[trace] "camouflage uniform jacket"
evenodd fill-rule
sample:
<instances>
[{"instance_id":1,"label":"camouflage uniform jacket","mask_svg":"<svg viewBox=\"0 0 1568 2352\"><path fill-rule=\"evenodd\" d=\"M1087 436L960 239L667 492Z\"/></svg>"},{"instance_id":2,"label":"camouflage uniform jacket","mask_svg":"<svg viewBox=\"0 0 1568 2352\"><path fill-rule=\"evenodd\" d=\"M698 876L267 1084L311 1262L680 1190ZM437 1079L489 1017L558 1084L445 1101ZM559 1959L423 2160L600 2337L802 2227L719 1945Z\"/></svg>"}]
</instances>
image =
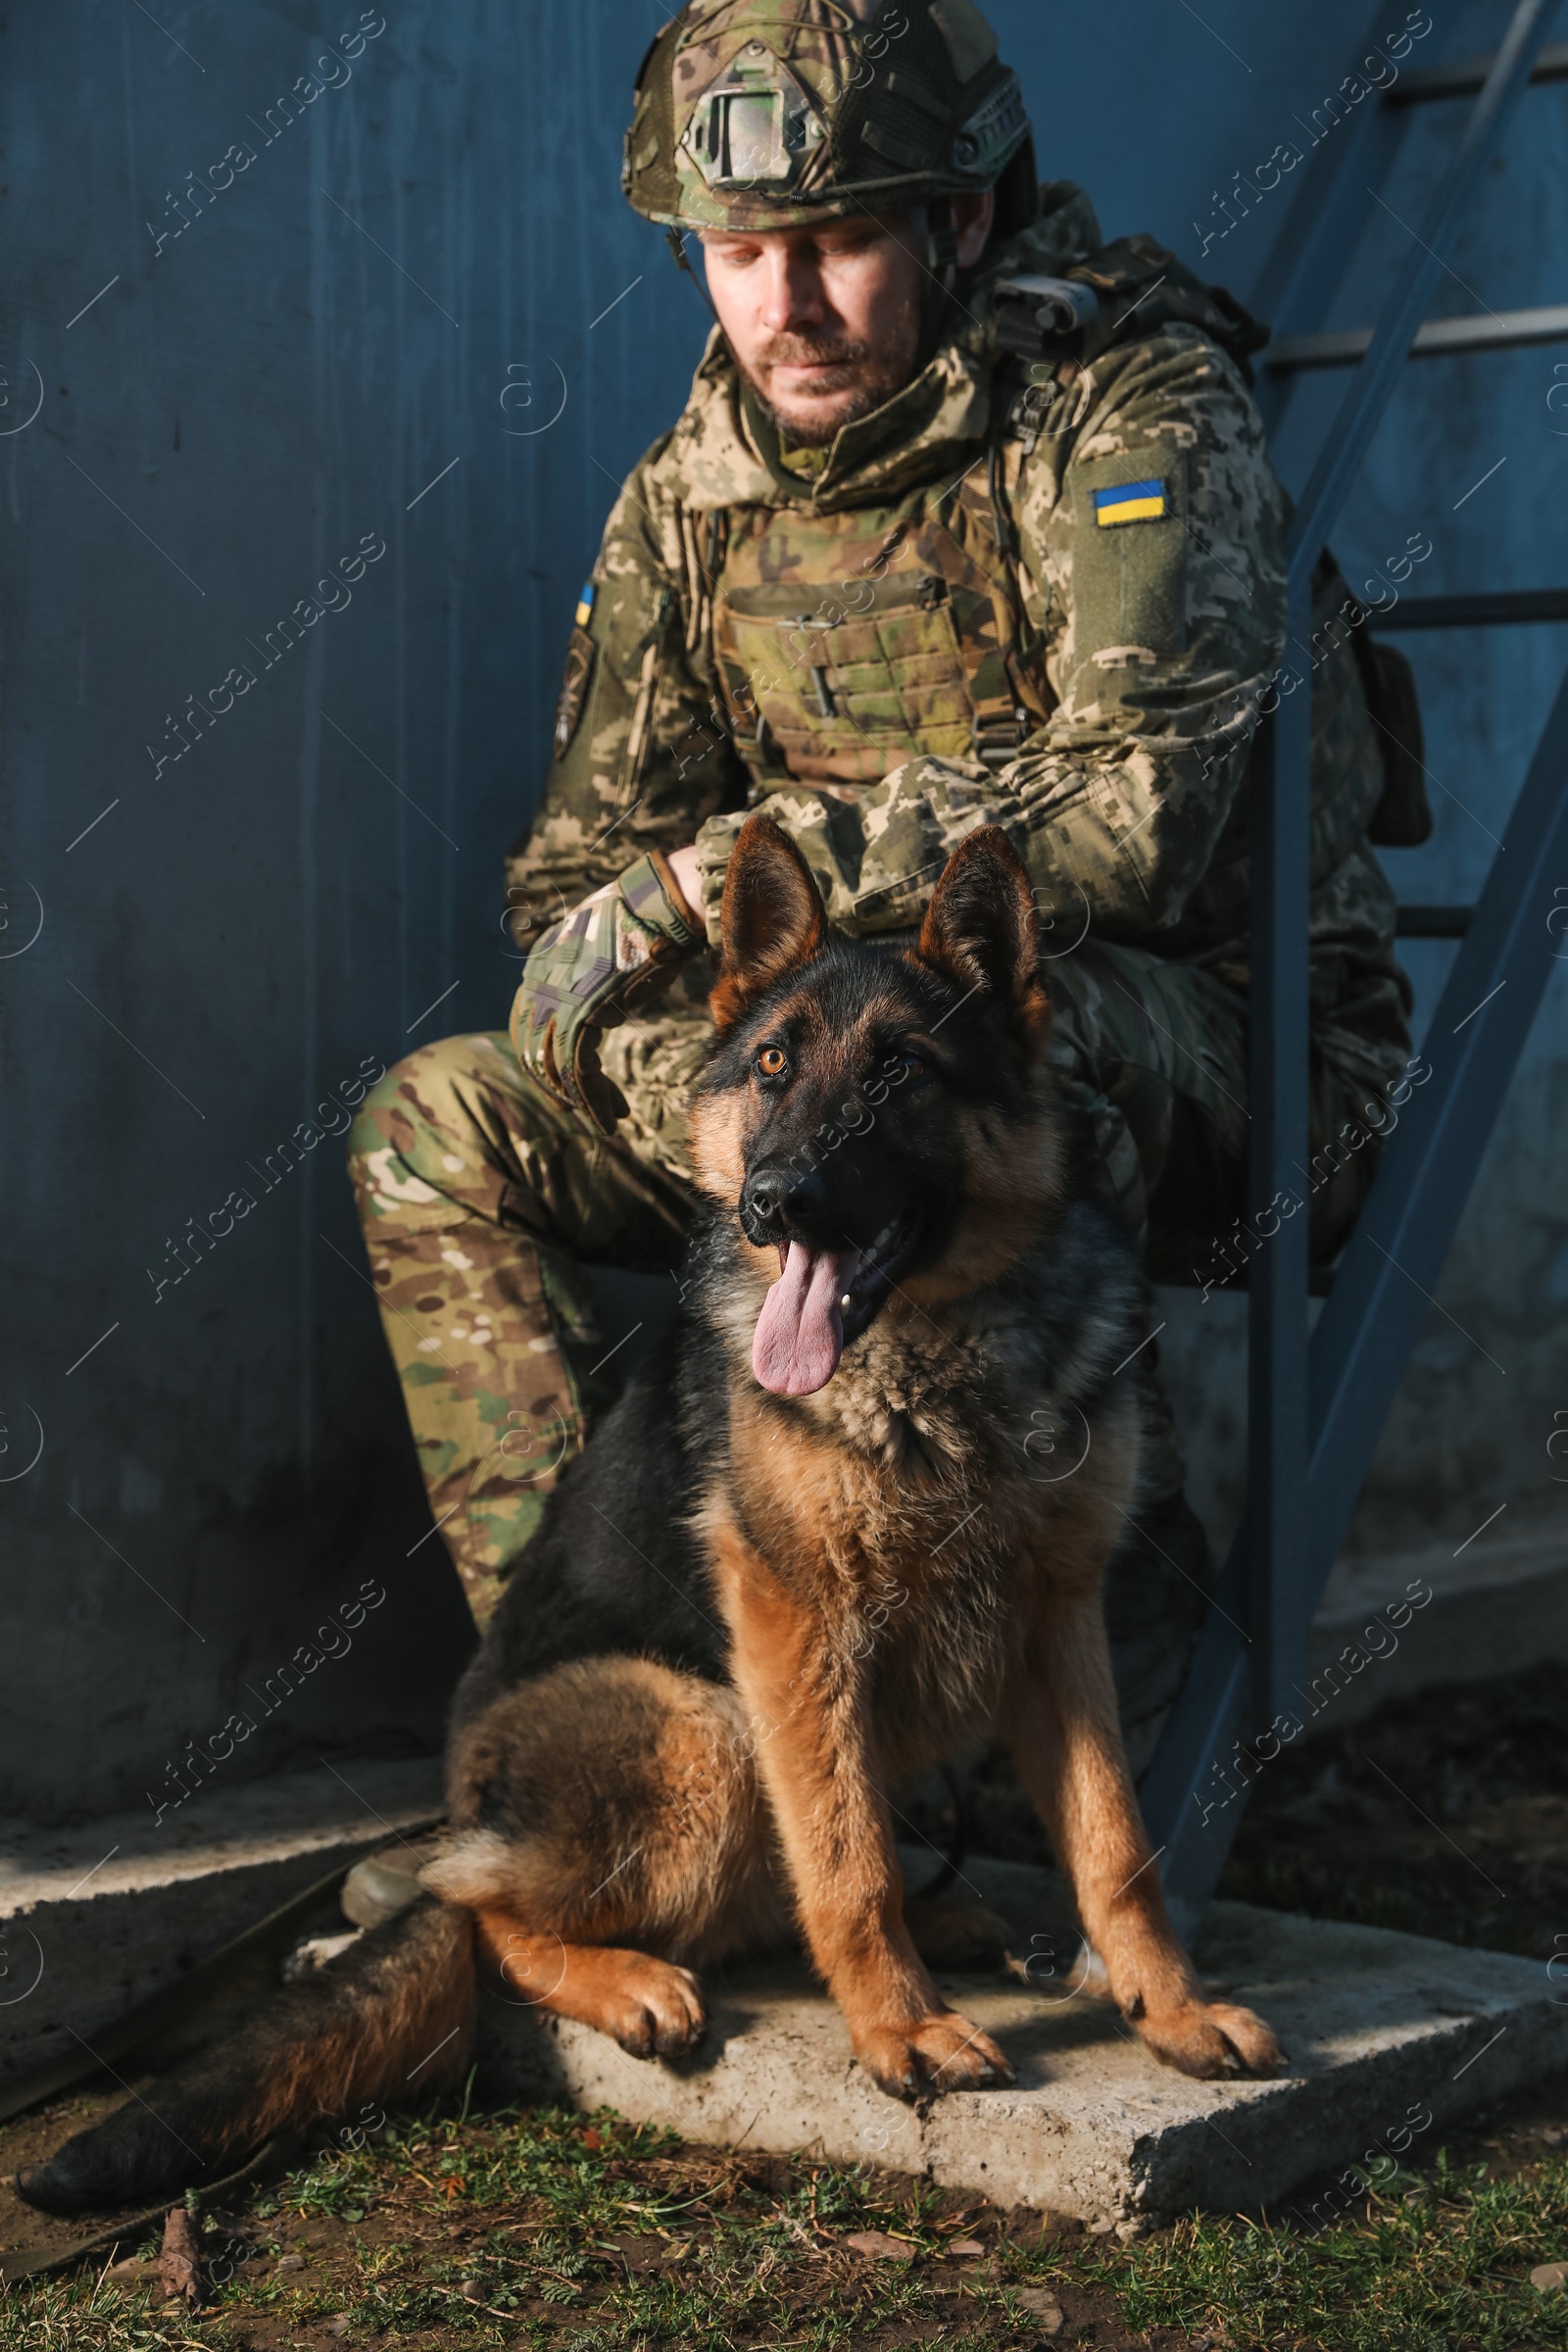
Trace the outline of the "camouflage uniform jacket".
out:
<instances>
[{"instance_id":1,"label":"camouflage uniform jacket","mask_svg":"<svg viewBox=\"0 0 1568 2352\"><path fill-rule=\"evenodd\" d=\"M1081 192L1055 182L1035 226L995 257L949 338L916 380L871 416L843 429L814 473L791 470L713 334L680 419L638 466L613 509L568 657L552 766L536 816L508 862L514 925L521 944L644 851L698 840L710 940L729 848L749 807L764 806L804 848L838 927L866 934L916 922L947 851L982 821L1006 827L1060 936L1092 931L1203 964L1246 986L1248 794L1242 789L1260 707L1279 677L1283 642L1286 505L1241 368L1202 330L1168 318L1050 384L1045 416L1018 416L1019 364L1000 358L988 324L986 283L1008 269L1058 271L1098 249L1100 231ZM1364 838L1384 779L1350 647L1339 641L1313 666L1313 960L1332 965L1339 945L1381 961L1393 937L1393 897ZM1003 664L986 596L1004 570L987 447L998 443L1004 511L1012 517L1016 632ZM923 587L970 621L962 671L915 625ZM976 711L1020 721L1005 763L977 758ZM1315 1001L1341 993L1318 967Z\"/></svg>"}]
</instances>

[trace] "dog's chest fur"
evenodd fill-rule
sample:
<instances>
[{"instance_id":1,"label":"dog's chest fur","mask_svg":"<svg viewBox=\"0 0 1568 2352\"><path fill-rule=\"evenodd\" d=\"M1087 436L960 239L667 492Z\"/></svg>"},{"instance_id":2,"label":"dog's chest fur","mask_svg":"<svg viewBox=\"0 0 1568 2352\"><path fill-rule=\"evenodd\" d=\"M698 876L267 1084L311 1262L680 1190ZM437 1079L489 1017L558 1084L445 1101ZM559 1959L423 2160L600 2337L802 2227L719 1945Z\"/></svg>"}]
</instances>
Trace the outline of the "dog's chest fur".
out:
<instances>
[{"instance_id":1,"label":"dog's chest fur","mask_svg":"<svg viewBox=\"0 0 1568 2352\"><path fill-rule=\"evenodd\" d=\"M1001 1286L930 1310L898 1296L844 1356L828 1387L804 1400L772 1396L743 1375L730 1383L727 1445L712 1453L712 1481L750 1544L819 1620L824 1645L861 1666L888 1751L910 1766L992 1718L1006 1666L1019 1581L1089 1550L1102 1557L1102 1536L1083 1541L1085 1515L1103 1525L1106 1496L1131 1504L1137 1448L1135 1397L1112 1374L1138 1338L1142 1295L1123 1255L1068 1220ZM720 1247L704 1256L697 1305L737 1373L746 1365L760 1300L756 1274Z\"/></svg>"}]
</instances>

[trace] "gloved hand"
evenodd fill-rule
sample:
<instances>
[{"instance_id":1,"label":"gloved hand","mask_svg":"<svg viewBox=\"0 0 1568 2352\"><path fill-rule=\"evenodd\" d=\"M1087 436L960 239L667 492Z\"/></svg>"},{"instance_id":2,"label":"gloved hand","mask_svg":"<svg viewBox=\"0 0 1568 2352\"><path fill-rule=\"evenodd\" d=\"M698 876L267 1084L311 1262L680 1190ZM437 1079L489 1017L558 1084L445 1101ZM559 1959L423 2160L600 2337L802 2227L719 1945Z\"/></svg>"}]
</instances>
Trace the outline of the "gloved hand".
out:
<instances>
[{"instance_id":1,"label":"gloved hand","mask_svg":"<svg viewBox=\"0 0 1568 2352\"><path fill-rule=\"evenodd\" d=\"M607 1136L628 1109L622 1094L600 1068L598 1039L669 982L683 960L707 944L703 922L685 899L667 859L658 851L642 858L541 935L528 956L511 1016L511 1037L520 1064L563 1102L587 1113Z\"/></svg>"}]
</instances>

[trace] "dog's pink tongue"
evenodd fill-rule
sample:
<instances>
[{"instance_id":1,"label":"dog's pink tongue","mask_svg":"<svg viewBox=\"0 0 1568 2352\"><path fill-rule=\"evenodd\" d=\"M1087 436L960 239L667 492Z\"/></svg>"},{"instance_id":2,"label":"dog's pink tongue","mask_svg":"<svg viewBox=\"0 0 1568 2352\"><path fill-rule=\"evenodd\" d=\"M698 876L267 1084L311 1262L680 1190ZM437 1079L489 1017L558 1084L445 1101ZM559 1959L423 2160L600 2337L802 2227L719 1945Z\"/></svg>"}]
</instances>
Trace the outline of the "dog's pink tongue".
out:
<instances>
[{"instance_id":1,"label":"dog's pink tongue","mask_svg":"<svg viewBox=\"0 0 1568 2352\"><path fill-rule=\"evenodd\" d=\"M780 1279L769 1289L756 1326L752 1354L753 1370L760 1384L778 1395L806 1396L823 1388L836 1371L843 1346L843 1326L838 1301L858 1262L858 1252L836 1253L810 1250L798 1241L791 1241Z\"/></svg>"}]
</instances>

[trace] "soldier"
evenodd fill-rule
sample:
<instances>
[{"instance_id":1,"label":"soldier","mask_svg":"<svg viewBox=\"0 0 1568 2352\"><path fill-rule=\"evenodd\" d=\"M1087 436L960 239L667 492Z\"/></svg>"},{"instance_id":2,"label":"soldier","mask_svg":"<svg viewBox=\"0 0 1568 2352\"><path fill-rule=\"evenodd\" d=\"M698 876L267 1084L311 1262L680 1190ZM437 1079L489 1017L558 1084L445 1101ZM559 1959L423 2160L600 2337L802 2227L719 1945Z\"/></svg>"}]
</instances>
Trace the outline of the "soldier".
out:
<instances>
[{"instance_id":1,"label":"soldier","mask_svg":"<svg viewBox=\"0 0 1568 2352\"><path fill-rule=\"evenodd\" d=\"M1065 181L1039 187L1019 84L971 0L694 0L649 48L625 147L624 189L677 250L696 232L716 322L684 411L627 480L575 614L541 806L508 861L513 929L529 954L510 1031L430 1044L395 1068L362 1107L351 1155L370 1259L435 1517L481 1621L608 1391L586 1265L674 1269L692 1200L683 1102L711 1038L705 1007L726 858L749 809L765 808L802 846L836 926L879 938L912 933L948 851L979 823L1004 825L1037 885L1058 1083L1080 1109L1100 1181L1167 1278L1201 1272L1246 1200L1249 765L1262 708L1310 674L1313 723L1312 1124L1316 1152L1396 1082L1409 1048L1391 893L1366 839L1386 783L1358 639L1331 627L1283 668L1285 499L1266 459L1247 363L1266 332L1146 237L1105 246L1086 196ZM1107 1603L1134 1750L1178 1685L1209 1570L1149 1347L1140 1357L1151 1434L1149 1499L1112 1571ZM1336 1154L1309 1200L1314 1256L1337 1250L1364 1194L1376 1146ZM1042 1474L1071 1470L1070 1435L1042 1424ZM1011 356L1046 306L1059 328L1032 360ZM1324 567L1323 612L1341 608L1344 583Z\"/></svg>"}]
</instances>

